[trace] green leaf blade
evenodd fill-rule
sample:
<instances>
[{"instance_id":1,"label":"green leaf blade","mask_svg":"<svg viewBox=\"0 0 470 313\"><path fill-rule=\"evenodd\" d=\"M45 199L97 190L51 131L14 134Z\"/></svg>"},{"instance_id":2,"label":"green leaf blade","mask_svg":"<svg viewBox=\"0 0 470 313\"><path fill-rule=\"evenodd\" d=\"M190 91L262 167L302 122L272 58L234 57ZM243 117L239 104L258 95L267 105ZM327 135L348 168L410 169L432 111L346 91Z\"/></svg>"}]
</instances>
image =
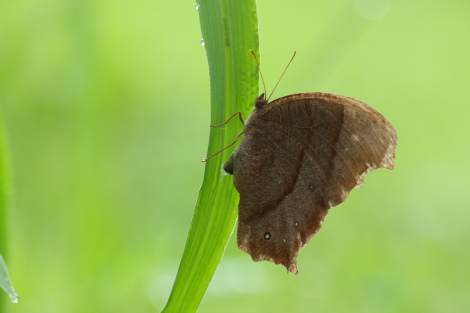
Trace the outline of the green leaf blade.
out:
<instances>
[{"instance_id":1,"label":"green leaf blade","mask_svg":"<svg viewBox=\"0 0 470 313\"><path fill-rule=\"evenodd\" d=\"M259 42L255 0L232 1L228 0L208 0L199 2L199 10L202 32L208 60L211 86L211 124L221 124L236 111L242 111L244 118L249 113L258 94L258 70L249 49L258 54ZM225 175L221 166L229 157L234 148L229 148L207 161L203 182L177 276L169 299L163 312L195 312L203 297L221 259L233 230L237 215L238 194L233 186L233 178L229 175ZM228 126L211 129L208 152L209 156L231 143L243 128L233 120Z\"/></svg>"},{"instance_id":2,"label":"green leaf blade","mask_svg":"<svg viewBox=\"0 0 470 313\"><path fill-rule=\"evenodd\" d=\"M0 289L3 289L10 297L11 301L15 303L18 302L19 297L16 293L10 279L5 261L3 256L7 254L7 221L9 205L9 201L11 194L11 180L8 155L8 150L7 137L2 117L0 115ZM4 298L2 294L0 297L0 310L1 312L4 302Z\"/></svg>"}]
</instances>

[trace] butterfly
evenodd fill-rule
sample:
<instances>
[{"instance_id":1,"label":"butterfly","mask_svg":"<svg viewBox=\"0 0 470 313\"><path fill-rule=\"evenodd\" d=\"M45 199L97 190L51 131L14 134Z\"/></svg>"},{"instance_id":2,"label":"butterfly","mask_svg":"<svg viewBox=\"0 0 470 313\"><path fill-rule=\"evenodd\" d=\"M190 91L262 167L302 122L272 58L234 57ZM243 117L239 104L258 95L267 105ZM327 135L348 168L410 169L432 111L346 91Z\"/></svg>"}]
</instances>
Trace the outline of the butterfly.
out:
<instances>
[{"instance_id":1,"label":"butterfly","mask_svg":"<svg viewBox=\"0 0 470 313\"><path fill-rule=\"evenodd\" d=\"M254 261L266 260L284 266L291 272L297 274L298 270L296 262L298 253L321 228L330 208L338 205L346 199L353 188L361 187L364 182L364 175L378 168L393 169L397 140L396 131L387 119L372 107L354 98L330 93L310 92L289 95L269 102L262 93L255 101L255 108L244 124L243 138L223 168L234 177L234 184L240 195L237 242L240 249L250 254Z\"/></svg>"}]
</instances>

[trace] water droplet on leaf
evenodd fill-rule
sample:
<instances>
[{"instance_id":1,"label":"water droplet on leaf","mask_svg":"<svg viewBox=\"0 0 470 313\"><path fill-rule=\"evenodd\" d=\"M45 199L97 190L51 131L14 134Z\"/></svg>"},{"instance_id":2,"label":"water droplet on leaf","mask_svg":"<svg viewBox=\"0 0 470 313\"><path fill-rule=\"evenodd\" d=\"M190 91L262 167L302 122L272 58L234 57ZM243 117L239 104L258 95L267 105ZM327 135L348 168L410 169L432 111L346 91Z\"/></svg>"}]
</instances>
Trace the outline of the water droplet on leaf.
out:
<instances>
[{"instance_id":1,"label":"water droplet on leaf","mask_svg":"<svg viewBox=\"0 0 470 313\"><path fill-rule=\"evenodd\" d=\"M14 293L15 294L11 294L10 297L10 298L13 303L17 303L19 302L19 298L20 298L18 294Z\"/></svg>"}]
</instances>

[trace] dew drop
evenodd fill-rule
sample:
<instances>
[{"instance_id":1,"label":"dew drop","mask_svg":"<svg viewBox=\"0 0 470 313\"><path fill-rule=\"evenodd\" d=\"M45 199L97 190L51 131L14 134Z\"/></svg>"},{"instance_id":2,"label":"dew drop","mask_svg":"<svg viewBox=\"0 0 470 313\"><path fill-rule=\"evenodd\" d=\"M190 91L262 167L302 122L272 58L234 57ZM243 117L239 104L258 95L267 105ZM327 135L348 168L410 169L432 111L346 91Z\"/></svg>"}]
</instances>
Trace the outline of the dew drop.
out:
<instances>
[{"instance_id":1,"label":"dew drop","mask_svg":"<svg viewBox=\"0 0 470 313\"><path fill-rule=\"evenodd\" d=\"M339 172L337 173L342 174L343 171L341 169L337 171Z\"/></svg>"},{"instance_id":2,"label":"dew drop","mask_svg":"<svg viewBox=\"0 0 470 313\"><path fill-rule=\"evenodd\" d=\"M200 4L198 3L195 4L195 9L199 10L198 9L200 8Z\"/></svg>"},{"instance_id":3,"label":"dew drop","mask_svg":"<svg viewBox=\"0 0 470 313\"><path fill-rule=\"evenodd\" d=\"M12 294L10 294L10 299L13 303L17 303L19 302L19 298L20 298L18 294L14 293Z\"/></svg>"},{"instance_id":4,"label":"dew drop","mask_svg":"<svg viewBox=\"0 0 470 313\"><path fill-rule=\"evenodd\" d=\"M268 232L267 231L264 235L264 239L267 240L269 240L271 238L271 234Z\"/></svg>"},{"instance_id":5,"label":"dew drop","mask_svg":"<svg viewBox=\"0 0 470 313\"><path fill-rule=\"evenodd\" d=\"M201 38L200 43L201 46L205 46L205 42L203 38L202 40Z\"/></svg>"},{"instance_id":6,"label":"dew drop","mask_svg":"<svg viewBox=\"0 0 470 313\"><path fill-rule=\"evenodd\" d=\"M314 190L314 186L312 185L310 185L310 190Z\"/></svg>"},{"instance_id":7,"label":"dew drop","mask_svg":"<svg viewBox=\"0 0 470 313\"><path fill-rule=\"evenodd\" d=\"M286 239L283 239L284 245L286 243Z\"/></svg>"}]
</instances>

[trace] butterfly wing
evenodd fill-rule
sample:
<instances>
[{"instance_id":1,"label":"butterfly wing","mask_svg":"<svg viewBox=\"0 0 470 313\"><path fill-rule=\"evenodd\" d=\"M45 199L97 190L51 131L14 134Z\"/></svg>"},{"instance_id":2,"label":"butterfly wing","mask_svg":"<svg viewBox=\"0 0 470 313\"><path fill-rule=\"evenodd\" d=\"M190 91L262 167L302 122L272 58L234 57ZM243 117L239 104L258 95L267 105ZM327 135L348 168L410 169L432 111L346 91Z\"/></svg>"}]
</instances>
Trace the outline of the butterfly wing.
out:
<instances>
[{"instance_id":1,"label":"butterfly wing","mask_svg":"<svg viewBox=\"0 0 470 313\"><path fill-rule=\"evenodd\" d=\"M253 112L245 128L245 137L224 167L226 171L234 174L234 183L240 194L238 232L238 246L244 251L250 254L255 261L267 260L276 264L283 264L290 272L297 273L296 259L298 253L319 230L330 208L343 202L347 197L351 188L362 186L364 174L381 167L392 169L397 139L395 131L388 121L379 113L367 105L352 98L326 93L303 93L280 98Z\"/></svg>"}]
</instances>

